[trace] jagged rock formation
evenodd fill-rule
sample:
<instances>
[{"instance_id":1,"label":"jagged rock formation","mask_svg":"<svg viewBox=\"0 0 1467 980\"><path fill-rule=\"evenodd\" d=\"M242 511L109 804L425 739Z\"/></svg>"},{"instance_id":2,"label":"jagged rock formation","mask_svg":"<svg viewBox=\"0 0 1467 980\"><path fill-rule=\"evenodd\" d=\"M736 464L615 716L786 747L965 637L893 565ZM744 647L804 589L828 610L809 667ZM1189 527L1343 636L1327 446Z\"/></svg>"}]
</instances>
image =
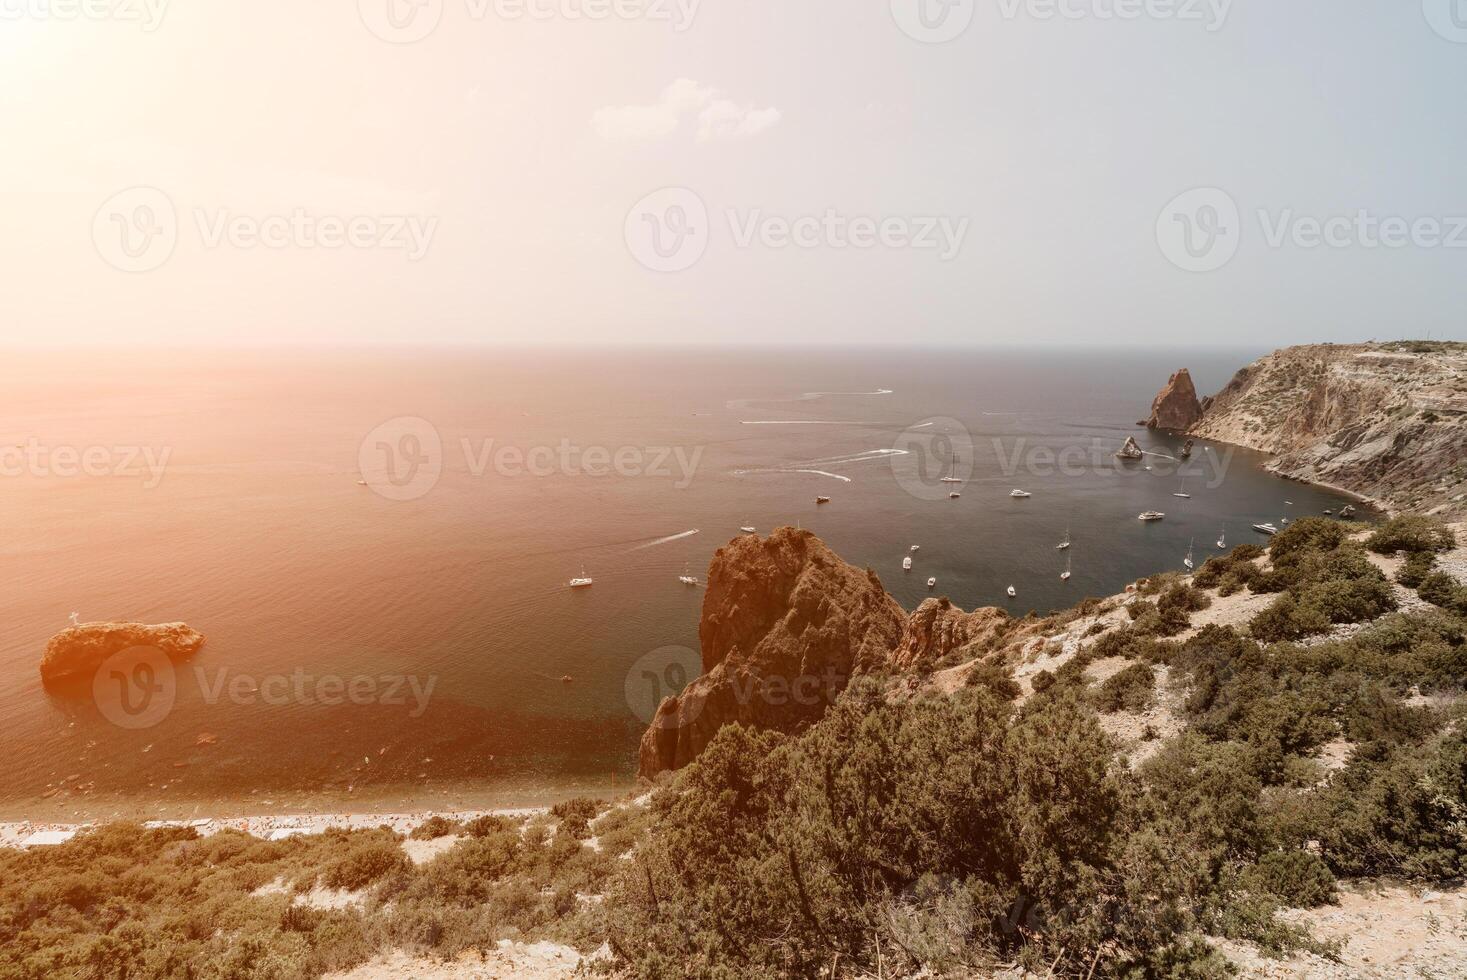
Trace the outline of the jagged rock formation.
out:
<instances>
[{"instance_id":1,"label":"jagged rock formation","mask_svg":"<svg viewBox=\"0 0 1467 980\"><path fill-rule=\"evenodd\" d=\"M876 573L847 565L811 532L782 527L764 540L752 535L737 538L716 552L710 564L699 632L704 673L677 697L665 699L640 745L639 774L646 777L683 766L697 756L723 724L738 722L762 728L795 731L818 719L855 673L884 665L901 638L906 614L884 590Z\"/></svg>"},{"instance_id":2,"label":"jagged rock formation","mask_svg":"<svg viewBox=\"0 0 1467 980\"><path fill-rule=\"evenodd\" d=\"M1147 427L1151 429L1159 429L1178 432L1186 431L1200 420L1203 414L1194 384L1188 370L1184 368L1173 374L1154 399Z\"/></svg>"},{"instance_id":3,"label":"jagged rock formation","mask_svg":"<svg viewBox=\"0 0 1467 980\"><path fill-rule=\"evenodd\" d=\"M1128 437L1120 450L1114 455L1120 459L1125 459L1134 460L1143 458L1144 453L1140 448L1133 437Z\"/></svg>"},{"instance_id":4,"label":"jagged rock formation","mask_svg":"<svg viewBox=\"0 0 1467 980\"><path fill-rule=\"evenodd\" d=\"M1389 508L1427 511L1457 518L1467 510L1467 344L1433 343L1371 344L1355 345L1313 345L1282 349L1245 367L1218 394L1202 401L1203 417L1191 430L1195 435L1275 454L1269 468L1286 477L1324 483L1380 501Z\"/></svg>"},{"instance_id":5,"label":"jagged rock formation","mask_svg":"<svg viewBox=\"0 0 1467 980\"><path fill-rule=\"evenodd\" d=\"M89 680L98 667L111 656L133 647L153 647L173 659L183 660L192 656L204 645L206 637L183 623L153 625L107 622L83 624L65 629L51 638L40 662L40 670L44 683L51 684Z\"/></svg>"},{"instance_id":6,"label":"jagged rock formation","mask_svg":"<svg viewBox=\"0 0 1467 980\"><path fill-rule=\"evenodd\" d=\"M906 671L938 661L953 651L995 638L1009 618L1001 609L990 607L965 613L945 598L928 598L906 619L899 644L889 657L888 664L893 670Z\"/></svg>"}]
</instances>

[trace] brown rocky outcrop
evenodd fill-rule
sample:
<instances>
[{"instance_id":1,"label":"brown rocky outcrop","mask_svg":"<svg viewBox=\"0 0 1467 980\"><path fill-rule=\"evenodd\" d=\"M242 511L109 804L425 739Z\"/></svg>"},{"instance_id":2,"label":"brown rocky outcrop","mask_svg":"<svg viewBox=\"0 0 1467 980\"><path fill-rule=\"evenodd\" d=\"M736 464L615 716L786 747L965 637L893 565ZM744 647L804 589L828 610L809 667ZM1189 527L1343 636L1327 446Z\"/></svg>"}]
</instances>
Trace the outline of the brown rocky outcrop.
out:
<instances>
[{"instance_id":1,"label":"brown rocky outcrop","mask_svg":"<svg viewBox=\"0 0 1467 980\"><path fill-rule=\"evenodd\" d=\"M902 672L934 663L954 651L990 640L999 634L1009 617L1000 609L987 606L966 614L945 598L928 598L906 619L899 644L889 657L889 667Z\"/></svg>"},{"instance_id":2,"label":"brown rocky outcrop","mask_svg":"<svg viewBox=\"0 0 1467 980\"><path fill-rule=\"evenodd\" d=\"M1326 484L1377 500L1390 508L1428 511L1455 518L1467 513L1467 355L1465 344L1407 342L1379 344L1300 346L1279 350L1240 370L1218 394L1203 401L1204 417L1191 429L1194 435L1274 454L1268 468L1285 477Z\"/></svg>"},{"instance_id":3,"label":"brown rocky outcrop","mask_svg":"<svg viewBox=\"0 0 1467 980\"><path fill-rule=\"evenodd\" d=\"M75 681L89 681L96 669L111 656L133 647L153 647L173 659L184 660L194 655L205 643L205 636L183 623L153 625L108 622L83 624L65 629L51 638L41 659L40 670L44 683L53 684Z\"/></svg>"},{"instance_id":4,"label":"brown rocky outcrop","mask_svg":"<svg viewBox=\"0 0 1467 980\"><path fill-rule=\"evenodd\" d=\"M876 573L846 564L811 532L782 527L764 539L752 535L737 538L716 552L710 564L699 630L703 673L676 697L664 700L640 745L639 774L649 778L664 770L679 768L697 756L723 724L736 723L793 732L819 719L854 674L884 665L902 638L906 615L884 590Z\"/></svg>"},{"instance_id":5,"label":"brown rocky outcrop","mask_svg":"<svg viewBox=\"0 0 1467 980\"><path fill-rule=\"evenodd\" d=\"M1184 368L1173 374L1154 399L1150 416L1147 422L1147 428L1179 432L1185 431L1201 419L1203 412L1189 371Z\"/></svg>"}]
</instances>

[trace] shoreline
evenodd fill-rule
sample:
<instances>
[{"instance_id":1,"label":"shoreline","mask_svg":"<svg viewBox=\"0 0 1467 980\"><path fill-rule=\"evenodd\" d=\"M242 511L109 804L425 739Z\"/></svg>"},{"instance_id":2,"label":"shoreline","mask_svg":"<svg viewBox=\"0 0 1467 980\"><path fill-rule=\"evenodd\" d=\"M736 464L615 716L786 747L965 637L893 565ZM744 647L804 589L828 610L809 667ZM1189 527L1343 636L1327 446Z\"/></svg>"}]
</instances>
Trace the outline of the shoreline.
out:
<instances>
[{"instance_id":1,"label":"shoreline","mask_svg":"<svg viewBox=\"0 0 1467 980\"><path fill-rule=\"evenodd\" d=\"M205 820L222 825L240 821L285 821L318 818L362 818L469 814L543 811L560 802L579 797L617 799L640 790L637 780L599 778L505 785L466 783L431 788L418 785L379 788L346 793L338 791L294 792L253 791L237 798L209 797L162 800L139 795L92 796L84 801L18 799L0 802L0 842L8 842L8 832L15 827L65 830L123 822L153 822L186 823Z\"/></svg>"}]
</instances>

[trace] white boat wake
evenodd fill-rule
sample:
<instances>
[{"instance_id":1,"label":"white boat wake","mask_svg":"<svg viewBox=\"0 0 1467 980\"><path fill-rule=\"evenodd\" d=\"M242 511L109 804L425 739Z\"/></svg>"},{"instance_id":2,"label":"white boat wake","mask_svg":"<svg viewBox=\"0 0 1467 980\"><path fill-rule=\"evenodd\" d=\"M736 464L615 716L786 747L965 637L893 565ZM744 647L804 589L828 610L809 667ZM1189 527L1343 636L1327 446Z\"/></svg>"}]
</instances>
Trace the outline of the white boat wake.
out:
<instances>
[{"instance_id":1,"label":"white boat wake","mask_svg":"<svg viewBox=\"0 0 1467 980\"><path fill-rule=\"evenodd\" d=\"M760 421L740 420L740 424L747 425L838 425L859 424L850 422L823 420L774 420Z\"/></svg>"},{"instance_id":2,"label":"white boat wake","mask_svg":"<svg viewBox=\"0 0 1467 980\"><path fill-rule=\"evenodd\" d=\"M628 550L634 552L654 547L674 541L689 537L700 533L700 529L692 529L685 532L664 537L639 545Z\"/></svg>"},{"instance_id":3,"label":"white boat wake","mask_svg":"<svg viewBox=\"0 0 1467 980\"><path fill-rule=\"evenodd\" d=\"M895 456L909 455L909 451L896 449L874 449L853 454L802 461L785 466L733 470L732 475L739 477L750 475L778 473L798 473L824 476L848 483L853 482L851 477L817 468L821 466L843 465L885 459Z\"/></svg>"}]
</instances>

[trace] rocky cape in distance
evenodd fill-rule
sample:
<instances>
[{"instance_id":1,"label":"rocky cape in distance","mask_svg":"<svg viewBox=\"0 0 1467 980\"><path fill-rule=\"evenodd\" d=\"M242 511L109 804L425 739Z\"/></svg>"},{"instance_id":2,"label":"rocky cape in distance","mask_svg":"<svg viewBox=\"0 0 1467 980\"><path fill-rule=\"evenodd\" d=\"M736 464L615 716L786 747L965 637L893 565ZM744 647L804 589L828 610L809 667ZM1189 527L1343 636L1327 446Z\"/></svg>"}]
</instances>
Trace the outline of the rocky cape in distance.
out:
<instances>
[{"instance_id":1,"label":"rocky cape in distance","mask_svg":"<svg viewBox=\"0 0 1467 980\"><path fill-rule=\"evenodd\" d=\"M202 648L206 640L205 636L182 622L153 625L135 623L101 622L80 624L63 630L50 639L39 665L43 682L50 685L81 681L89 682L99 666L109 658L130 648L147 647L159 650L173 660L187 660Z\"/></svg>"},{"instance_id":2,"label":"rocky cape in distance","mask_svg":"<svg viewBox=\"0 0 1467 980\"><path fill-rule=\"evenodd\" d=\"M1407 342L1309 345L1280 349L1241 369L1219 393L1199 400L1187 370L1177 372L1155 398L1148 426L1273 454L1269 469L1282 477L1324 485L1360 496L1391 511L1414 510L1456 521L1467 514L1467 343Z\"/></svg>"}]
</instances>

